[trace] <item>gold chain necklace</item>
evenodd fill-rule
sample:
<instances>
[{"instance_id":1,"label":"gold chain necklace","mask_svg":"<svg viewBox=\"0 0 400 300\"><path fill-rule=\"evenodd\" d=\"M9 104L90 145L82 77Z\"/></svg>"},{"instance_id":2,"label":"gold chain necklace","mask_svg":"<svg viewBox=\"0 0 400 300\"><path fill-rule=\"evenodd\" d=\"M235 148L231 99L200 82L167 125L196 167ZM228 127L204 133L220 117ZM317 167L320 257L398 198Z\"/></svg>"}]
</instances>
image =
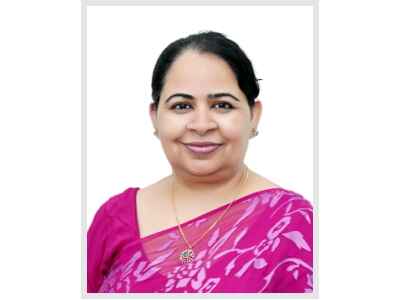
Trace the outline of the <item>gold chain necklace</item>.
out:
<instances>
[{"instance_id":1,"label":"gold chain necklace","mask_svg":"<svg viewBox=\"0 0 400 300\"><path fill-rule=\"evenodd\" d=\"M173 179L171 189L171 200L176 220L179 231L183 239L186 244L187 248L183 250L180 254L180 259L182 263L189 263L193 261L195 257L195 254L193 250L194 246L205 237L207 233L213 229L226 214L230 208L235 198L233 198L227 207L223 212L211 226L192 244L190 244L185 235L179 221L174 200L174 181ZM242 175L239 186L239 192L247 180L249 173L247 166L246 167L246 176L244 180Z\"/></svg>"}]
</instances>

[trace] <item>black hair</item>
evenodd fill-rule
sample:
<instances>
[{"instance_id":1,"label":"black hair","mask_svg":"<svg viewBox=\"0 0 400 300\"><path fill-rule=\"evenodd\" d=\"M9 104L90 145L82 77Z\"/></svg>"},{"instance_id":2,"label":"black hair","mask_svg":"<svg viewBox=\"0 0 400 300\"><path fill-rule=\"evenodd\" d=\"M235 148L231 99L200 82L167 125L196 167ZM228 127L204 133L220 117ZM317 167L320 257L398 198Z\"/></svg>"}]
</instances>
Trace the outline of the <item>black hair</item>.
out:
<instances>
[{"instance_id":1,"label":"black hair","mask_svg":"<svg viewBox=\"0 0 400 300\"><path fill-rule=\"evenodd\" d=\"M187 50L195 50L201 53L210 53L218 56L228 63L234 73L240 88L247 98L250 108L254 107L255 100L259 93L259 89L258 80L255 76L253 67L251 62L242 49L233 41L229 39L224 35L220 33L212 31L207 31L190 35L185 38L178 39L170 44L163 50L158 59L154 68L152 78L152 98L156 108L158 107L161 92L165 82L165 78L168 71L172 64L180 54Z\"/></svg>"}]
</instances>

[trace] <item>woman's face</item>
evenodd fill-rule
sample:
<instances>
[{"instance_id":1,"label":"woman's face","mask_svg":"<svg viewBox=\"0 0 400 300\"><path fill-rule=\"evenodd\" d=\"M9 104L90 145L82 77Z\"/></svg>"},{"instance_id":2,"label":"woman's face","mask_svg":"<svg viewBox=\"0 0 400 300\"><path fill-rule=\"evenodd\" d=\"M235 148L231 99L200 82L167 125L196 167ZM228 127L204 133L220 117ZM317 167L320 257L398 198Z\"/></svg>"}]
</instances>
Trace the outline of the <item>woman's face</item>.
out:
<instances>
[{"instance_id":1,"label":"woman's face","mask_svg":"<svg viewBox=\"0 0 400 300\"><path fill-rule=\"evenodd\" d=\"M166 74L165 83L160 98L158 109L150 105L150 113L154 127L158 132L158 136L168 160L175 171L182 171L193 176L202 176L229 169L236 170L243 162L249 139L252 135L252 129L257 127L261 111L261 103L257 101L252 115L244 93L240 90L235 76L229 65L222 59L215 55L207 53L199 53L192 50L188 50L178 56ZM196 146L195 143L212 143L217 145L211 146Z\"/></svg>"}]
</instances>

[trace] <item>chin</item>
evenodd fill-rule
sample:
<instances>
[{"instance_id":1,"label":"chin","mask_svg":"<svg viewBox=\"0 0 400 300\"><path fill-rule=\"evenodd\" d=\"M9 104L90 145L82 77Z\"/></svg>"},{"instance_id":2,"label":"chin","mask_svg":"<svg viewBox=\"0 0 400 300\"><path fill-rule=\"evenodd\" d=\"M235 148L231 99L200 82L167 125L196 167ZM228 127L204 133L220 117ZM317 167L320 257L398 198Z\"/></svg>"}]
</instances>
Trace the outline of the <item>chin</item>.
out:
<instances>
[{"instance_id":1,"label":"chin","mask_svg":"<svg viewBox=\"0 0 400 300\"><path fill-rule=\"evenodd\" d=\"M206 176L214 173L220 169L220 164L212 164L208 162L203 164L201 163L195 163L181 166L187 172L195 176Z\"/></svg>"}]
</instances>

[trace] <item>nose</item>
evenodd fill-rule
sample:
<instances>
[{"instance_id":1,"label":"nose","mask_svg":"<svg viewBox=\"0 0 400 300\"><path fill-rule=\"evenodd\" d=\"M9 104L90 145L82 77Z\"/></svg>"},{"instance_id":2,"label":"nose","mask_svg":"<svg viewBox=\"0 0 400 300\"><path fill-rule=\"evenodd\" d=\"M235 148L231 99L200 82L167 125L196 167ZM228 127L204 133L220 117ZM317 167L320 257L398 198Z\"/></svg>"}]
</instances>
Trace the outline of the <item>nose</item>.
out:
<instances>
[{"instance_id":1,"label":"nose","mask_svg":"<svg viewBox=\"0 0 400 300\"><path fill-rule=\"evenodd\" d=\"M199 135L203 135L205 134L209 131L218 128L217 124L213 118L211 113L206 106L206 108L201 108L199 107L193 114L193 118L189 121L186 127L188 130L192 130L199 134Z\"/></svg>"}]
</instances>

